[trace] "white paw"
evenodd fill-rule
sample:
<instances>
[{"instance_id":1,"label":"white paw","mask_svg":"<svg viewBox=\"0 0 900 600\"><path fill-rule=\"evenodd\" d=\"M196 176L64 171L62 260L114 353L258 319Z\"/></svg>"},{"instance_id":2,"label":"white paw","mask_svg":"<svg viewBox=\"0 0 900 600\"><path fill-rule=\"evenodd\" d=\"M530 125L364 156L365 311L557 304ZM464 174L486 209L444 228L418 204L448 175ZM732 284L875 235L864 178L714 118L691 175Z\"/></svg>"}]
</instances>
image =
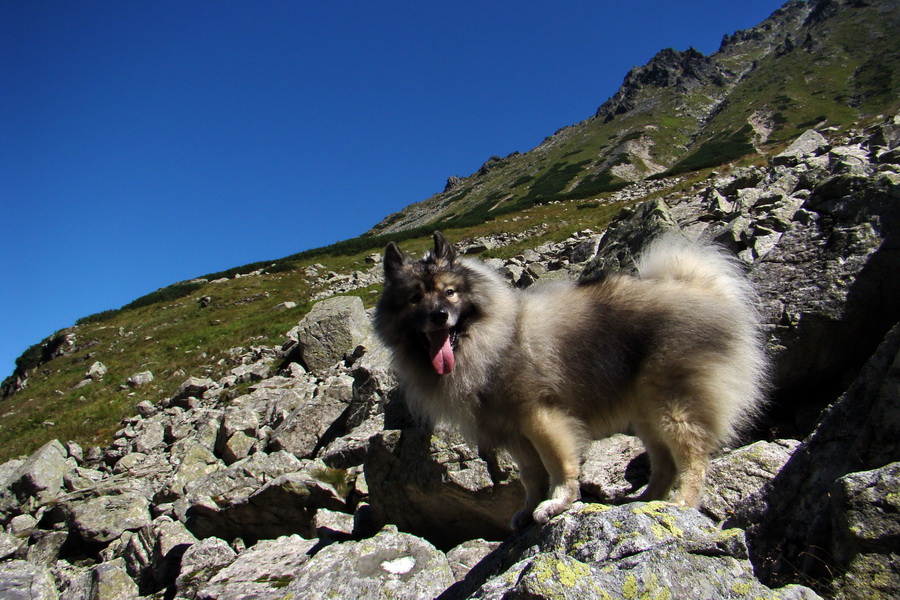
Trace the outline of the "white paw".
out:
<instances>
[{"instance_id":1,"label":"white paw","mask_svg":"<svg viewBox=\"0 0 900 600\"><path fill-rule=\"evenodd\" d=\"M564 512L571 506L571 502L556 499L552 499L541 502L535 510L533 514L534 521L540 524L546 524L551 518Z\"/></svg>"}]
</instances>

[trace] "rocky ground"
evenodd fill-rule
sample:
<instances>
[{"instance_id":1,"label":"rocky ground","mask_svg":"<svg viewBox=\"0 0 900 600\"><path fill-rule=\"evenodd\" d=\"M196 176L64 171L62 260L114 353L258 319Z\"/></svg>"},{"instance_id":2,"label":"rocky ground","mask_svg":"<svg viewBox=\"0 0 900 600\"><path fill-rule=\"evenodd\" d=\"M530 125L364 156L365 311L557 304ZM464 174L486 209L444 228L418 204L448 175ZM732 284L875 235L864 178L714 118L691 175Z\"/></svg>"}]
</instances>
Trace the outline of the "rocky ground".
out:
<instances>
[{"instance_id":1,"label":"rocky ground","mask_svg":"<svg viewBox=\"0 0 900 600\"><path fill-rule=\"evenodd\" d=\"M660 228L680 228L687 236L709 236L737 252L760 291L777 386L768 416L743 447L727 449L715 460L702 510L628 501L647 479L647 462L638 440L621 434L592 445L582 475L582 504L542 526L511 534L505 527L522 498L515 468L504 455L481 455L452 433L420 428L406 415L385 355L371 336L370 318L357 298L327 295L371 284L379 269L331 281L321 301L287 337L282 347L235 350L232 374L218 381L190 377L173 397L140 405L107 448L86 448L55 440L30 456L0 465L0 597L29 599L226 598L817 598L886 598L900 595L900 331L900 133L900 118L876 127L834 139L826 132L808 132L766 166L720 172L692 189L625 210L605 232L584 231L559 244L546 244L507 261L492 260L514 286L532 287L557 278L597 278L612 269L630 269L637 249ZM501 238L466 241L464 252L511 242Z\"/></svg>"}]
</instances>

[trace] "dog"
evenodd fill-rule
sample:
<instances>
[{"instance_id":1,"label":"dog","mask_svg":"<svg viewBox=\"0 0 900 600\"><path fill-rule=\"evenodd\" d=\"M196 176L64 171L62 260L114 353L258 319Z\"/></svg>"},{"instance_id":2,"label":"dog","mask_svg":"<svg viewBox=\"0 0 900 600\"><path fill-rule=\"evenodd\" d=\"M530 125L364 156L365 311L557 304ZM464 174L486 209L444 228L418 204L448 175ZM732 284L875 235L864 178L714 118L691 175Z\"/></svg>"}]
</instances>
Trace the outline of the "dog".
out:
<instances>
[{"instance_id":1,"label":"dog","mask_svg":"<svg viewBox=\"0 0 900 600\"><path fill-rule=\"evenodd\" d=\"M422 260L411 260L393 241L386 246L384 260L385 285L374 314L374 329L393 357L393 365L411 411L435 424L451 424L478 448L505 448L517 464L525 491L525 507L514 516L511 525L516 530L534 521L542 524L568 509L579 496L579 475L583 452L590 441L624 431L638 435L652 463L650 481L638 500L671 500L675 505L699 506L711 454L749 425L764 405L768 367L753 289L736 260L716 245L689 242L678 233L663 234L645 248L637 261L637 274L614 274L596 282L543 286L535 291L514 289L494 270L480 261L460 257L441 232L434 232L434 249Z\"/></svg>"}]
</instances>

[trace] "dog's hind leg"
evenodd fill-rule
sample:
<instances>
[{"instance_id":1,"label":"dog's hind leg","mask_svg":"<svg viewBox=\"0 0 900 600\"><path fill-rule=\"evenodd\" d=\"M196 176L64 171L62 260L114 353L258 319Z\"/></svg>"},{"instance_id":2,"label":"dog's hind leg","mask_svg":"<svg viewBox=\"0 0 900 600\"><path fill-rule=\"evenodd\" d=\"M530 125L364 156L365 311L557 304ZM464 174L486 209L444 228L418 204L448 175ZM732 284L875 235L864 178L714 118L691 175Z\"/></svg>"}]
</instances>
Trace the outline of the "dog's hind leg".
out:
<instances>
[{"instance_id":1,"label":"dog's hind leg","mask_svg":"<svg viewBox=\"0 0 900 600\"><path fill-rule=\"evenodd\" d=\"M651 470L649 482L646 488L635 500L642 501L662 500L666 499L676 480L677 470L676 463L668 446L660 437L653 427L645 423L635 423L635 432L641 440L649 457Z\"/></svg>"},{"instance_id":2,"label":"dog's hind leg","mask_svg":"<svg viewBox=\"0 0 900 600\"><path fill-rule=\"evenodd\" d=\"M705 450L692 443L688 443L673 448L678 474L675 486L676 491L672 499L673 504L694 507L698 507L704 491L706 478L709 465L709 453Z\"/></svg>"},{"instance_id":3,"label":"dog's hind leg","mask_svg":"<svg viewBox=\"0 0 900 600\"><path fill-rule=\"evenodd\" d=\"M522 423L524 435L535 448L550 478L549 498L538 504L532 514L534 520L542 524L568 509L579 496L579 484L580 462L585 440L581 427L577 420L561 410L549 407L539 406L525 416Z\"/></svg>"},{"instance_id":4,"label":"dog's hind leg","mask_svg":"<svg viewBox=\"0 0 900 600\"><path fill-rule=\"evenodd\" d=\"M660 437L650 436L651 441L648 449L658 443L664 443L667 448L669 464L663 463L663 469L674 476L674 484L675 492L671 500L673 504L698 507L703 493L709 464L709 456L715 446L715 439L712 426L701 410L697 410L697 395L692 402L671 401L662 413L653 433ZM664 499L664 495L656 495L669 490L662 490L663 480L659 479L653 495L649 493L656 476L657 463L651 460L651 484L642 496L647 495L646 499ZM667 487L672 487L671 475L667 475ZM674 473L669 469L674 460Z\"/></svg>"}]
</instances>

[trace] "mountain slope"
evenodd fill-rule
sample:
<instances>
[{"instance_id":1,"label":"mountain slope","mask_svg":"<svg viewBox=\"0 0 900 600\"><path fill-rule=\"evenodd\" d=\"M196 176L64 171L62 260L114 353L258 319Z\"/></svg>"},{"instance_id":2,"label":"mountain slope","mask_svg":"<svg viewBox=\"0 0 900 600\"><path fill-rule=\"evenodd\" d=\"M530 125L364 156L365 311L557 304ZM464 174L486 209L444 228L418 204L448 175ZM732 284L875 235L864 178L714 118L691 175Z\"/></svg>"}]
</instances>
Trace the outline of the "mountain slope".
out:
<instances>
[{"instance_id":1,"label":"mountain slope","mask_svg":"<svg viewBox=\"0 0 900 600\"><path fill-rule=\"evenodd\" d=\"M815 124L840 126L897 109L900 85L897 75L900 56L892 39L900 27L900 8L889 0L866 2L824 0L790 1L758 26L724 37L719 51L707 57L693 48L683 51L663 49L646 65L630 70L617 94L601 105L593 117L557 132L531 151L488 160L479 171L465 178L452 177L444 191L387 217L370 231L374 234L392 233L433 224L469 224L512 210L556 200L589 198L620 188L631 182L666 173L679 173L722 164L787 141Z\"/></svg>"},{"instance_id":2,"label":"mountain slope","mask_svg":"<svg viewBox=\"0 0 900 600\"><path fill-rule=\"evenodd\" d=\"M899 58L890 36L900 29L900 7L887 0L864 2L815 0L789 3L755 28L724 37L720 50L708 57L694 50L665 50L627 75L621 89L584 122L559 130L531 152L488 160L477 173L465 178L451 178L445 191L386 218L366 236L270 262L247 265L161 289L118 310L93 315L27 349L17 361L16 371L0 386L0 459L30 452L51 438L77 440L86 445L105 443L137 403L171 396L188 375L218 377L283 343L285 335L317 299L336 292L360 295L370 307L380 289L380 266L368 258L390 238L405 238L405 249L422 250L430 243L421 233L439 225L455 240L503 233L518 240L487 255L507 258L550 241L560 241L583 229L602 231L618 210L654 194L678 192L705 178L709 171L691 171L736 160L764 162L772 151L814 124L840 127L900 108ZM131 386L127 382L134 374L152 371L152 383ZM94 363L102 363L107 372L87 375Z\"/></svg>"}]
</instances>

